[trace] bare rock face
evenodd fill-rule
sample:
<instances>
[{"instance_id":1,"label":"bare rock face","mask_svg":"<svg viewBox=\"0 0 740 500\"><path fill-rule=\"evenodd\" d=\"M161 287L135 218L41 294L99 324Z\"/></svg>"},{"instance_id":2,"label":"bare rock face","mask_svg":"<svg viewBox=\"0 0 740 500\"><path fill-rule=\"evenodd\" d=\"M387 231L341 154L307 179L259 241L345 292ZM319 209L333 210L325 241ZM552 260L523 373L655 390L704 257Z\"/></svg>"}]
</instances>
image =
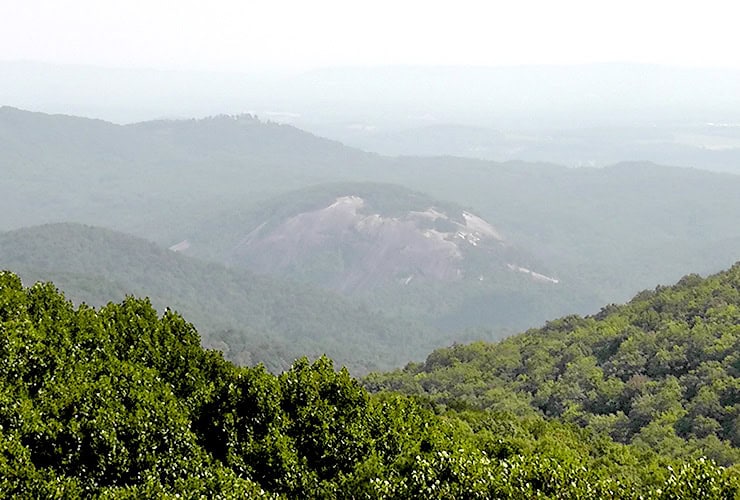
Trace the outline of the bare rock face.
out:
<instances>
[{"instance_id":1,"label":"bare rock face","mask_svg":"<svg viewBox=\"0 0 740 500\"><path fill-rule=\"evenodd\" d=\"M300 213L277 221L263 222L246 235L232 250L230 260L260 273L294 276L346 293L371 289L378 286L395 283L401 287L415 281L453 282L467 279L486 280L499 271L529 273L532 278L556 280L530 270L524 262L516 261L517 253L490 223L467 211L451 214L432 206L422 211L410 211L392 216L384 216L372 210L361 196L348 194L338 197L326 207Z\"/></svg>"}]
</instances>

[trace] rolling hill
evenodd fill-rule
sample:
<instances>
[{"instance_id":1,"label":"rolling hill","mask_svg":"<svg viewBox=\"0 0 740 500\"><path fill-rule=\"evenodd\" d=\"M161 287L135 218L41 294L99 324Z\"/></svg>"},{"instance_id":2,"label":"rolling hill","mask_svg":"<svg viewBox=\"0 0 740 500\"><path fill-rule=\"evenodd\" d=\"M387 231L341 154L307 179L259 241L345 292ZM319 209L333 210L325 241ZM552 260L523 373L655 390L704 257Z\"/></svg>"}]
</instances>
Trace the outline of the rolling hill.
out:
<instances>
[{"instance_id":1,"label":"rolling hill","mask_svg":"<svg viewBox=\"0 0 740 500\"><path fill-rule=\"evenodd\" d=\"M553 419L561 419L599 433L607 433L615 440L677 456L688 453L706 456L726 465L740 462L740 365L738 354L740 347L740 262L726 271L704 278L695 274L686 276L673 286L663 286L641 292L627 304L606 306L597 314L589 317L567 316L495 344L481 343L454 346L432 352L424 363L412 364L396 372L366 377L365 385L375 391L386 389L417 395L443 407L508 411L525 415L534 413Z\"/></svg>"},{"instance_id":2,"label":"rolling hill","mask_svg":"<svg viewBox=\"0 0 740 500\"><path fill-rule=\"evenodd\" d=\"M312 135L292 127L261 121L250 115L222 116L200 120L156 121L124 126L101 121L62 115L50 115L3 107L0 111L0 162L5 178L1 190L4 212L0 216L0 228L5 230L52 222L76 222L97 225L133 233L164 244L175 237L203 213L204 207L213 210L239 202L258 199L336 176L339 169L367 163L375 156Z\"/></svg>"},{"instance_id":3,"label":"rolling hill","mask_svg":"<svg viewBox=\"0 0 740 500\"><path fill-rule=\"evenodd\" d=\"M424 351L447 342L433 329L410 320L390 318L359 303L297 283L256 276L250 272L205 262L165 249L145 240L109 230L74 224L53 224L0 233L0 268L14 270L28 283L52 280L66 291L68 298L97 306L122 299L127 295L147 296L159 310L169 307L186 315L201 331L205 345L223 350L227 358L242 364L264 363L270 369L277 371L287 368L297 356L329 354L356 373L402 365L409 359L421 356Z\"/></svg>"}]
</instances>

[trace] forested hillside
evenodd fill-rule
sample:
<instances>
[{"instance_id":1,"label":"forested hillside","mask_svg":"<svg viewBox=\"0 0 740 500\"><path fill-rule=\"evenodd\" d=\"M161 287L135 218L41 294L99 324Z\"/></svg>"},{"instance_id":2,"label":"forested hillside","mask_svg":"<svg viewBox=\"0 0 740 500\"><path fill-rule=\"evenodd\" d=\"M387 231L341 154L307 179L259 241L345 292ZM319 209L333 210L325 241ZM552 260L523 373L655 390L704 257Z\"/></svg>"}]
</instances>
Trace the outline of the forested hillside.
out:
<instances>
[{"instance_id":1,"label":"forested hillside","mask_svg":"<svg viewBox=\"0 0 740 500\"><path fill-rule=\"evenodd\" d=\"M411 320L390 317L333 293L312 288L304 284L257 276L245 270L231 269L185 256L136 237L104 229L73 224L54 224L0 233L0 268L15 269L28 285L38 280L52 280L67 291L70 299L96 306L123 299L128 294L148 297L161 312L166 306L186 315L200 330L205 345L223 351L228 359L239 364L263 363L274 372L286 369L296 357L303 355L314 357L327 353L357 374L400 366L410 359L420 359L436 346L445 345L450 341L433 328Z\"/></svg>"},{"instance_id":2,"label":"forested hillside","mask_svg":"<svg viewBox=\"0 0 740 500\"><path fill-rule=\"evenodd\" d=\"M483 217L493 221L510 240L533 252L555 270L564 283L573 280L595 296L594 310L604 303L626 301L641 289L674 282L689 271L711 273L730 267L737 259L740 228L734 221L740 217L740 175L713 174L696 169L667 167L644 162L621 163L605 168L567 168L555 165L518 162L496 163L445 157L441 158L398 158L388 180L407 186L414 179L414 188L436 197L464 203Z\"/></svg>"},{"instance_id":3,"label":"forested hillside","mask_svg":"<svg viewBox=\"0 0 740 500\"><path fill-rule=\"evenodd\" d=\"M337 372L328 358L311 363L302 358L280 376L269 375L262 367L235 367L213 351L203 351L195 328L171 310L159 316L148 301L132 298L96 309L85 306L75 307L49 283L23 288L19 279L8 271L0 275L0 496L18 498L162 498L193 497L248 498L521 498L730 499L740 491L736 470L719 467L706 459L675 460L638 447L618 444L606 437L534 416L519 419L507 413L432 411L413 399L398 395L371 396L344 370Z\"/></svg>"},{"instance_id":4,"label":"forested hillside","mask_svg":"<svg viewBox=\"0 0 740 500\"><path fill-rule=\"evenodd\" d=\"M1 188L4 210L0 217L0 230L53 222L81 222L133 233L164 244L182 235L183 229L203 215L211 215L226 206L248 203L341 174L341 170L361 168L376 157L291 127L262 121L250 115L222 116L199 120L162 120L126 126L71 116L35 113L0 106L0 160L6 181ZM30 198L36 201L30 205L24 202Z\"/></svg>"},{"instance_id":5,"label":"forested hillside","mask_svg":"<svg viewBox=\"0 0 740 500\"><path fill-rule=\"evenodd\" d=\"M591 317L568 316L494 344L477 343L441 349L430 354L424 363L408 365L405 369L392 373L371 375L364 382L372 391L392 390L422 397L442 407L513 412L524 415L534 414L569 422L596 433L608 434L616 441L655 450L669 456L707 456L726 465L740 463L740 267L740 262L727 271L705 278L687 275L675 285L642 292L626 305L610 305Z\"/></svg>"}]
</instances>

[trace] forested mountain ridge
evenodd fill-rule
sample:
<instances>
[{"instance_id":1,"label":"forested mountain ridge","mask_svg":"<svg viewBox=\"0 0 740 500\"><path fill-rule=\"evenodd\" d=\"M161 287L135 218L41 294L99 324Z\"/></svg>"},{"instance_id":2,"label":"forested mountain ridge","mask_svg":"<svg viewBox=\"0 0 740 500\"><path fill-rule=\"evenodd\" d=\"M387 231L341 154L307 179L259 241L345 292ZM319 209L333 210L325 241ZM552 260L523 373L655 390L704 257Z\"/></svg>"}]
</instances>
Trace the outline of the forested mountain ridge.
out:
<instances>
[{"instance_id":1,"label":"forested mountain ridge","mask_svg":"<svg viewBox=\"0 0 740 500\"><path fill-rule=\"evenodd\" d=\"M288 126L262 121L250 115L220 116L196 120L162 120L129 125L118 125L102 121L63 115L50 115L3 107L0 111L0 163L6 176L2 192L7 201L7 209L0 217L0 229L10 229L52 222L82 222L138 234L161 243L176 237L201 214L248 199L257 199L332 177L340 169L360 166L373 161L374 156ZM37 201L36 206L28 207L22 202L30 196Z\"/></svg>"},{"instance_id":2,"label":"forested mountain ridge","mask_svg":"<svg viewBox=\"0 0 740 500\"><path fill-rule=\"evenodd\" d=\"M6 153L15 152L20 158L29 157L25 153L30 146L40 149L35 159L44 159L43 154L51 151L68 152L60 160L80 158L94 152L107 155L111 153L122 160L158 160L169 156L177 160L197 160L218 155L247 154L268 159L278 157L282 162L288 158L299 159L307 150L327 158L357 155L374 156L331 140L319 137L291 126L262 120L250 114L222 115L199 119L179 120L156 120L126 125L119 125L101 120L58 114L31 112L0 105L0 138L7 147ZM284 143L291 143L296 147L289 152L282 149Z\"/></svg>"},{"instance_id":3,"label":"forested mountain ridge","mask_svg":"<svg viewBox=\"0 0 740 500\"><path fill-rule=\"evenodd\" d=\"M397 372L369 375L364 384L373 391L388 389L421 396L441 406L532 413L565 420L599 433L608 433L614 440L660 451L668 455L703 454L725 464L740 463L740 262L728 270L704 279L695 274L686 276L673 286L642 292L624 306L610 305L591 317L568 316L494 344L478 343L454 346L432 352L424 363L412 364Z\"/></svg>"},{"instance_id":4,"label":"forested mountain ridge","mask_svg":"<svg viewBox=\"0 0 740 500\"><path fill-rule=\"evenodd\" d=\"M195 328L169 309L160 317L148 301L131 297L96 310L85 305L76 308L49 283L24 288L17 276L5 271L0 272L0 475L0 497L137 498L399 498L555 498L676 499L685 498L732 499L740 490L736 471L719 467L705 459L678 461L536 417L517 419L511 415L477 412L435 414L409 398L397 395L371 396L344 370L337 372L325 356L312 364L302 358L278 377L260 368L235 367L213 351L203 351Z\"/></svg>"},{"instance_id":5,"label":"forested mountain ridge","mask_svg":"<svg viewBox=\"0 0 740 500\"><path fill-rule=\"evenodd\" d=\"M740 149L736 89L740 84L739 71L678 68L643 64L600 64L553 66L522 66L499 68L461 67L432 68L412 67L326 68L284 78L266 75L132 70L0 61L0 85L5 103L26 109L71 110L71 114L101 117L122 124L165 116L206 116L229 110L257 110L257 115L285 120L300 128L367 150L384 154L428 156L450 155L505 160L549 161L565 165L607 165L627 159L642 159L670 165L692 166L738 172ZM652 102L645 108L634 104Z\"/></svg>"},{"instance_id":6,"label":"forested mountain ridge","mask_svg":"<svg viewBox=\"0 0 740 500\"><path fill-rule=\"evenodd\" d=\"M145 240L110 230L74 224L54 224L0 233L0 268L15 269L27 283L52 280L64 287L75 302L98 306L121 300L127 295L147 296L161 312L166 306L186 315L201 330L205 346L221 349L229 360L242 364L262 363L275 372L287 369L296 357L329 354L358 374L399 365L449 341L432 328L410 320L390 317L332 293L315 289L299 283L257 276L245 270L228 269L221 265L205 262L165 249Z\"/></svg>"}]
</instances>

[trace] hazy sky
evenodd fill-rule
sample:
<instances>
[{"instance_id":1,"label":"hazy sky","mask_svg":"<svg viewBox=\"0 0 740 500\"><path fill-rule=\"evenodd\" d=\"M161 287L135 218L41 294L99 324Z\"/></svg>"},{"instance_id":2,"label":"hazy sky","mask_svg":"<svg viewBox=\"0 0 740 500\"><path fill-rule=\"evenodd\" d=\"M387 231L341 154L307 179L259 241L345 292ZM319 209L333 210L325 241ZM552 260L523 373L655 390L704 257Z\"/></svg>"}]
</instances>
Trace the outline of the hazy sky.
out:
<instances>
[{"instance_id":1,"label":"hazy sky","mask_svg":"<svg viewBox=\"0 0 740 500\"><path fill-rule=\"evenodd\" d=\"M737 27L740 11L733 1L593 0L508 0L504 1L330 0L199 0L0 0L0 60L30 60L123 67L141 67L248 71L267 68L300 69L324 66L402 64L446 65L490 65L572 63L622 61L645 62L692 66L740 67L740 31Z\"/></svg>"}]
</instances>

